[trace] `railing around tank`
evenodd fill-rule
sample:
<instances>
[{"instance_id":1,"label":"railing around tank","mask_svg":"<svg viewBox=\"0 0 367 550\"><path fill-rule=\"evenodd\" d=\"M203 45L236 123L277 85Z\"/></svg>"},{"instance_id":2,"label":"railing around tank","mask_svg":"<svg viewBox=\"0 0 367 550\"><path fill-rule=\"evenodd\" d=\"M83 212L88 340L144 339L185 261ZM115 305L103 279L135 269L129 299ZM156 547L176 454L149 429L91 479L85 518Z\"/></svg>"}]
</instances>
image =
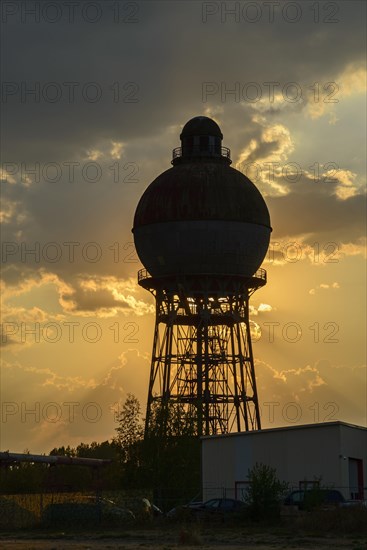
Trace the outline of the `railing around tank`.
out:
<instances>
[{"instance_id":1,"label":"railing around tank","mask_svg":"<svg viewBox=\"0 0 367 550\"><path fill-rule=\"evenodd\" d=\"M260 268L252 275L251 279L258 279L264 282L265 284L267 281L267 273L265 269L261 268ZM152 278L151 274L149 273L147 269L144 268L138 271L138 282L150 278ZM229 275L230 277L231 273L226 274L225 272L224 276ZM215 276L219 274L209 274ZM207 274L202 274L205 275L209 275Z\"/></svg>"},{"instance_id":2,"label":"railing around tank","mask_svg":"<svg viewBox=\"0 0 367 550\"><path fill-rule=\"evenodd\" d=\"M267 273L265 269L261 268L259 268L252 277L259 279L260 279L266 283L267 281Z\"/></svg>"},{"instance_id":3,"label":"railing around tank","mask_svg":"<svg viewBox=\"0 0 367 550\"><path fill-rule=\"evenodd\" d=\"M231 158L230 153L230 149L221 145L220 151L220 155L218 153L218 148L214 146L208 146L203 149L198 146L193 146L187 149L189 150L188 156L215 156L219 157L219 156L229 159ZM172 159L174 160L177 158L182 157L182 147L178 147L172 150Z\"/></svg>"},{"instance_id":4,"label":"railing around tank","mask_svg":"<svg viewBox=\"0 0 367 550\"><path fill-rule=\"evenodd\" d=\"M151 276L147 269L143 268L138 271L138 283L143 280L149 278L151 278Z\"/></svg>"}]
</instances>

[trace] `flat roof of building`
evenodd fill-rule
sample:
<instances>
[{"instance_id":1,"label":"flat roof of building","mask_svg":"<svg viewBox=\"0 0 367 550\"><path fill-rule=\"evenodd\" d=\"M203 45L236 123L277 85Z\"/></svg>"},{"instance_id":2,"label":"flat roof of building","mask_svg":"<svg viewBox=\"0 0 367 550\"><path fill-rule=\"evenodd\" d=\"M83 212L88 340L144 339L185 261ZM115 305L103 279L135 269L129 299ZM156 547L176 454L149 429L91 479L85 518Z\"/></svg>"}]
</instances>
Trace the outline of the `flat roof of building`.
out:
<instances>
[{"instance_id":1,"label":"flat roof of building","mask_svg":"<svg viewBox=\"0 0 367 550\"><path fill-rule=\"evenodd\" d=\"M203 436L201 438L202 440L207 439L221 438L232 437L256 435L268 433L297 430L320 428L333 427L345 427L359 429L367 432L367 427L362 426L348 423L340 421L332 421L330 422L323 422L311 424L297 425L268 428L243 432L233 432L225 434L219 434Z\"/></svg>"}]
</instances>

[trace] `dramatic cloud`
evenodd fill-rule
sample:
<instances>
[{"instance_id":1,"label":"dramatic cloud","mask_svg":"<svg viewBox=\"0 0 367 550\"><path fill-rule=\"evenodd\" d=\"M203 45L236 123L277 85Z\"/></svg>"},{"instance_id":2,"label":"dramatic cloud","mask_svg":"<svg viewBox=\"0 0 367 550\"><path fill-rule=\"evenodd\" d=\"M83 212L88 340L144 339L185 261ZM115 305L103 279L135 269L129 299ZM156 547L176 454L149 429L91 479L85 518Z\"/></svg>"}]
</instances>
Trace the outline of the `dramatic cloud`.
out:
<instances>
[{"instance_id":1,"label":"dramatic cloud","mask_svg":"<svg viewBox=\"0 0 367 550\"><path fill-rule=\"evenodd\" d=\"M264 427L320 422L335 420L341 420L358 424L361 418L365 418L367 413L365 400L366 366L356 366L350 367L343 365L335 366L324 360L320 360L314 364L295 369L278 370L270 365L256 360L258 379L258 387L262 409L262 419Z\"/></svg>"},{"instance_id":2,"label":"dramatic cloud","mask_svg":"<svg viewBox=\"0 0 367 550\"><path fill-rule=\"evenodd\" d=\"M301 403L304 408L320 402L319 419L327 418L327 403L337 401L341 419L362 423L363 412L361 342L365 337L363 308L366 204L365 197L365 51L365 6L363 2L257 2L257 9L249 3L234 2L232 15L227 2L97 2L102 16L92 23L78 3L73 21L66 3L60 3L60 20L50 22L44 7L39 20L24 12L24 2L15 13L3 13L2 88L2 163L0 167L2 238L2 346L6 363L2 373L2 401L17 403L8 413L3 444L20 451L19 444L41 453L57 445L113 436L113 416L126 392L136 393L145 404L153 328L154 298L137 284L137 272L142 266L136 254L131 231L135 209L144 190L158 174L170 167L172 149L180 145L179 135L187 119L202 114L214 118L223 130L223 145L231 148L232 166L249 176L264 196L270 212L273 233L264 266L269 272L269 284L251 298L251 330L254 338L261 399ZM21 402L31 407L36 403L59 402L63 413L56 424L41 416L39 422L21 422ZM88 419L87 403L100 403L104 416L96 421ZM73 423L66 417L68 400L78 402ZM269 346L270 322L282 337ZM333 347L327 341L335 328L339 339ZM75 340L69 335L75 326Z\"/></svg>"},{"instance_id":3,"label":"dramatic cloud","mask_svg":"<svg viewBox=\"0 0 367 550\"><path fill-rule=\"evenodd\" d=\"M140 401L143 410L145 406L145 394L142 390L148 382L149 359L137 350L131 349L121 354L114 363L96 378L89 378L80 375L72 376L60 376L50 368L40 368L15 362L10 363L3 361L2 366L2 382L7 391L1 407L2 439L21 452L25 447L24 442L30 437L31 452L46 452L59 445L61 441L76 445L83 441L102 440L114 436L114 430L117 425L117 415L128 393L134 393ZM20 388L18 380L23 380Z\"/></svg>"}]
</instances>

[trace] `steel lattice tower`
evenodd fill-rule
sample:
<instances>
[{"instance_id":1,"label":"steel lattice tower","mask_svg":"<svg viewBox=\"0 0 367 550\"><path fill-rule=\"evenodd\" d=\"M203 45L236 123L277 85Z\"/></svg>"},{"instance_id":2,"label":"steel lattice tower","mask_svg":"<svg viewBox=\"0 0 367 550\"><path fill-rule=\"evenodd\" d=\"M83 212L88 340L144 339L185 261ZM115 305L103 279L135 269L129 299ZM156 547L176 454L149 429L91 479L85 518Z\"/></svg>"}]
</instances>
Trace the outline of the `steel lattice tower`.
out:
<instances>
[{"instance_id":1,"label":"steel lattice tower","mask_svg":"<svg viewBox=\"0 0 367 550\"><path fill-rule=\"evenodd\" d=\"M271 231L268 211L260 193L247 177L230 167L230 151L221 145L222 134L217 124L206 117L196 117L186 124L181 135L182 147L173 151L173 167L159 176L143 194L136 211L133 230L137 252L146 268L139 271L139 284L154 295L156 304L156 315L146 417L146 433L164 433L171 408L177 408L179 433L180 415L193 420L196 435L204 435L261 429L249 316L249 297L260 287L266 285L266 271L259 268L267 250Z\"/></svg>"}]
</instances>

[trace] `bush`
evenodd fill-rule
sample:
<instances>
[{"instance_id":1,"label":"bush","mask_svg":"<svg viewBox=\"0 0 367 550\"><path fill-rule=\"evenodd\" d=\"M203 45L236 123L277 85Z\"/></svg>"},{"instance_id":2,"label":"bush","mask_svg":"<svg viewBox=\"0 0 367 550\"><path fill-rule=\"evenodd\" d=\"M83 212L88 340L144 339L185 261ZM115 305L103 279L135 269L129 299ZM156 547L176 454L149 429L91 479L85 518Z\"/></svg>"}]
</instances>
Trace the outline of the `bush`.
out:
<instances>
[{"instance_id":1,"label":"bush","mask_svg":"<svg viewBox=\"0 0 367 550\"><path fill-rule=\"evenodd\" d=\"M245 501L249 507L249 512L251 519L258 520L272 520L280 517L281 498L289 486L287 484L278 480L275 469L263 464L256 463L254 467L250 469L248 475L249 485L246 492Z\"/></svg>"}]
</instances>

